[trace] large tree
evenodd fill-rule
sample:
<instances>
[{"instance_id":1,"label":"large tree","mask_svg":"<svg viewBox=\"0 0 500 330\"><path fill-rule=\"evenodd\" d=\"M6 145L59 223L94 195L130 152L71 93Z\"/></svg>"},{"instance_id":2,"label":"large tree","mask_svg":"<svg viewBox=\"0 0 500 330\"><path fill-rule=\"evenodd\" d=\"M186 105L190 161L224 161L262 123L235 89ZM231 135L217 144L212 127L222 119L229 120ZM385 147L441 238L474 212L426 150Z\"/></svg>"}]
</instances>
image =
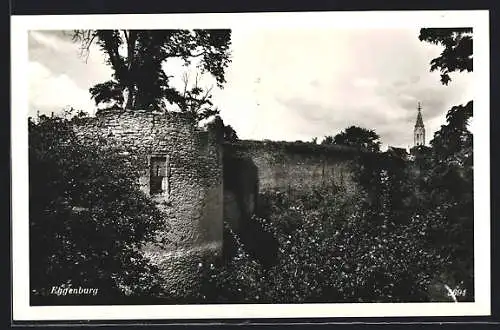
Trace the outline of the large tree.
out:
<instances>
[{"instance_id":1,"label":"large tree","mask_svg":"<svg viewBox=\"0 0 500 330\"><path fill-rule=\"evenodd\" d=\"M128 109L161 109L165 107L165 102L181 105L184 100L184 94L171 86L170 81L171 76L164 71L163 66L166 62L172 59L179 59L187 66L196 61L198 67L202 73L209 73L215 78L218 87L222 88L225 81L225 71L230 61L230 30L83 30L73 30L72 35L74 41L80 43L82 55L87 57L92 43L97 44L106 57L106 63L111 66L113 73L111 80L97 84L89 90L97 105L103 102L114 102Z\"/></svg>"},{"instance_id":2,"label":"large tree","mask_svg":"<svg viewBox=\"0 0 500 330\"><path fill-rule=\"evenodd\" d=\"M425 202L429 211L429 216L434 217L433 241L438 243L443 255L448 257L450 265L441 277L441 281L452 286L460 286L466 289L465 297L461 300L471 300L474 296L474 210L473 187L473 134L468 130L469 122L473 115L473 100L466 104L452 107L446 114L446 124L441 126L440 130L436 131L431 142L432 154L428 160L429 166L423 176L423 189L426 193L427 198ZM472 28L426 28L420 30L419 40L444 46L442 53L436 58L431 61L431 71L440 70L442 83L447 85L450 80L449 73L454 72L473 71L473 43Z\"/></svg>"},{"instance_id":3,"label":"large tree","mask_svg":"<svg viewBox=\"0 0 500 330\"><path fill-rule=\"evenodd\" d=\"M380 149L380 144L381 144L379 135L375 133L375 131L356 126L350 126L340 133L334 137L332 142L335 144L347 145L359 148L365 150L374 152L378 152Z\"/></svg>"},{"instance_id":4,"label":"large tree","mask_svg":"<svg viewBox=\"0 0 500 330\"><path fill-rule=\"evenodd\" d=\"M451 81L449 74L457 71L461 72L465 71L469 72L473 72L473 45L472 28L422 28L420 31L419 40L445 47L439 56L431 60L431 71L439 70L441 73L441 82L446 85Z\"/></svg>"}]
</instances>

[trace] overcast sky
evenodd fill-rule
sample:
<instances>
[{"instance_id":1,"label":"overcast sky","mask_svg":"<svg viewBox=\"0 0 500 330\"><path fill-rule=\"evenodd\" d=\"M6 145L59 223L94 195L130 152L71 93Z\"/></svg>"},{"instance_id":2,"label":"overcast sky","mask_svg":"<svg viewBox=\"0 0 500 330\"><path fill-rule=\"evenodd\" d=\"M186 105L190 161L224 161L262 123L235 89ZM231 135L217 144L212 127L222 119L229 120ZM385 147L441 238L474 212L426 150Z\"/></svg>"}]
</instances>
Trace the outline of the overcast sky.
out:
<instances>
[{"instance_id":1,"label":"overcast sky","mask_svg":"<svg viewBox=\"0 0 500 330\"><path fill-rule=\"evenodd\" d=\"M472 73L452 74L452 81L447 87L440 84L439 73L429 73L429 62L440 53L442 48L418 41L419 29L308 29L280 29L268 30L232 29L232 62L226 74L227 83L223 90L214 90L214 103L221 111L221 116L225 123L231 125L242 139L300 140L308 141L317 136L319 141L326 135L334 135L352 124L374 130L379 134L384 145L408 147L413 145L413 132L417 111L417 102L421 102L428 143L434 133L445 121L445 112L454 105L462 104L473 98ZM94 113L96 109L88 91L93 85L110 79L112 70L104 64L104 57L97 48L92 49L87 61L80 57L78 46L60 31L30 31L29 36L29 114L56 112L68 105ZM165 67L171 74L181 77L183 71L174 63ZM174 83L180 84L180 78Z\"/></svg>"}]
</instances>

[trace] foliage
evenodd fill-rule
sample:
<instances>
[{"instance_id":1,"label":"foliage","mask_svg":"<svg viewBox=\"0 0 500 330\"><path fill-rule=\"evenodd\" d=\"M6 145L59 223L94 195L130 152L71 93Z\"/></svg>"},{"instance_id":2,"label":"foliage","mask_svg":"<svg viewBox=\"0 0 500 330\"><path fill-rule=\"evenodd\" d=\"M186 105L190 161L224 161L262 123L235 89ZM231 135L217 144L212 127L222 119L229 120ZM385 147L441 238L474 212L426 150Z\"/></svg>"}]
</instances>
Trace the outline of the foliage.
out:
<instances>
[{"instance_id":1,"label":"foliage","mask_svg":"<svg viewBox=\"0 0 500 330\"><path fill-rule=\"evenodd\" d=\"M332 138L328 136L322 141L322 144L327 144L331 143L335 144L352 146L367 151L376 152L380 150L380 137L374 131L359 127L355 126L350 126L343 131Z\"/></svg>"},{"instance_id":2,"label":"foliage","mask_svg":"<svg viewBox=\"0 0 500 330\"><path fill-rule=\"evenodd\" d=\"M202 302L211 303L251 303L264 302L268 294L267 290L267 286L262 265L247 252L239 237L226 222L224 225L224 243L227 256L210 265L204 264L201 271L204 280L204 284L199 296Z\"/></svg>"},{"instance_id":3,"label":"foliage","mask_svg":"<svg viewBox=\"0 0 500 330\"><path fill-rule=\"evenodd\" d=\"M114 102L115 105L119 107L123 107L124 98L123 93L123 88L116 82L111 80L106 82L97 84L89 89L91 95L91 99L95 100L96 106L104 102Z\"/></svg>"},{"instance_id":4,"label":"foliage","mask_svg":"<svg viewBox=\"0 0 500 330\"><path fill-rule=\"evenodd\" d=\"M258 215L251 218L277 239L279 244L277 263L270 267L265 267L249 254L246 247L227 226L226 233L230 233L233 244L230 261L207 270L207 279L212 286L205 297L207 302L295 303L304 302L402 302L429 300L428 288L434 277L450 261L444 257L428 242L439 217L438 212L433 216L425 217L413 212L406 226L398 225L388 212L381 217L365 203L363 194L351 196L338 187L326 186L310 192L289 194L277 191L264 193L263 197L268 200L265 218Z\"/></svg>"},{"instance_id":5,"label":"foliage","mask_svg":"<svg viewBox=\"0 0 500 330\"><path fill-rule=\"evenodd\" d=\"M177 104L184 110L186 101L186 97L170 85L170 76L163 70L163 66L168 60L176 58L181 60L187 66L195 59L199 59L199 67L201 71L210 73L216 80L218 86L222 88L225 81L225 70L230 61L230 30L202 30L196 29L192 31L185 30L73 30L73 40L81 45L82 54L88 56L91 45L95 42L106 56L106 62L113 70L113 80L98 84L89 90L96 103L116 101L122 103L126 95L125 109L164 109L165 101ZM190 92L194 95L201 93L199 86Z\"/></svg>"},{"instance_id":6,"label":"foliage","mask_svg":"<svg viewBox=\"0 0 500 330\"><path fill-rule=\"evenodd\" d=\"M472 28L422 28L420 31L419 40L443 46L444 48L439 57L435 58L430 62L431 66L431 71L439 70L441 73L441 80L442 84L447 85L451 79L449 74L456 71L466 71L470 72L473 71L473 45Z\"/></svg>"},{"instance_id":7,"label":"foliage","mask_svg":"<svg viewBox=\"0 0 500 330\"><path fill-rule=\"evenodd\" d=\"M433 208L443 205L447 206L445 210L446 220L446 230L442 231L440 237L441 248L449 254L455 257L455 262L449 272L449 277L459 279L464 282L466 286L470 288L468 291L469 297L473 297L473 280L474 238L473 231L474 227L473 212L473 137L467 127L469 121L473 114L473 102L469 101L465 106L455 106L447 113L447 124L442 126L440 130L436 132L431 143L432 148L431 161L432 166L424 174L425 179L428 184L424 187L426 193L430 196L428 207Z\"/></svg>"},{"instance_id":8,"label":"foliage","mask_svg":"<svg viewBox=\"0 0 500 330\"><path fill-rule=\"evenodd\" d=\"M425 219L433 219L432 227L433 231L428 244L450 261L442 270L437 281L451 286L467 288L465 296L459 299L472 300L474 296L473 273L474 248L473 191L473 162L472 135L468 130L468 123L473 114L473 102L469 101L466 105L453 106L447 114L447 124L442 126L435 134L430 147L421 146L411 149L415 160L406 163L390 157L372 157L359 162L357 179L369 196L368 200L375 201L370 205L375 211L381 214L389 213L400 224L405 224L404 220L411 212L415 212Z\"/></svg>"},{"instance_id":9,"label":"foliage","mask_svg":"<svg viewBox=\"0 0 500 330\"><path fill-rule=\"evenodd\" d=\"M199 78L197 73L193 86L190 89L189 76L186 72L183 76L184 88L177 103L182 111L191 114L192 116L197 122L219 114L219 110L213 107L211 90L212 92L212 87L203 89L199 85Z\"/></svg>"},{"instance_id":10,"label":"foliage","mask_svg":"<svg viewBox=\"0 0 500 330\"><path fill-rule=\"evenodd\" d=\"M332 136L325 136L321 143L321 144L326 145L335 143L334 142L334 140Z\"/></svg>"},{"instance_id":11,"label":"foliage","mask_svg":"<svg viewBox=\"0 0 500 330\"><path fill-rule=\"evenodd\" d=\"M360 151L350 146L330 144L313 144L315 143L296 141L292 142L288 141L254 140L237 140L236 146L242 149L253 149L262 150L260 149L272 150L274 154L283 154L287 153L296 154L305 154L320 153L331 154L329 153L337 154L341 153L352 154L356 154Z\"/></svg>"},{"instance_id":12,"label":"foliage","mask_svg":"<svg viewBox=\"0 0 500 330\"><path fill-rule=\"evenodd\" d=\"M430 143L434 151L434 155L437 162L450 162L455 163L458 165L463 165L468 161L472 161L472 134L468 130L469 122L473 115L473 101L469 101L465 106L460 105L452 107L446 115L447 125L442 125L440 130L436 132L433 139Z\"/></svg>"},{"instance_id":13,"label":"foliage","mask_svg":"<svg viewBox=\"0 0 500 330\"><path fill-rule=\"evenodd\" d=\"M99 294L95 299L101 302L107 298L126 295L133 296L156 293L159 287L156 270L139 252L143 242L154 239L154 232L162 226L162 216L151 201L139 190L136 170L138 161L132 157L125 157L111 146L103 145L85 145L80 143L74 133L71 126L74 121L82 120L80 115L69 119L40 116L37 121L29 120L30 210L30 252L31 290L34 295L48 297L52 287L61 285L99 289Z\"/></svg>"},{"instance_id":14,"label":"foliage","mask_svg":"<svg viewBox=\"0 0 500 330\"><path fill-rule=\"evenodd\" d=\"M416 196L415 183L411 175L413 169L407 160L389 152L383 153L361 154L356 160L353 165L354 179L359 185L358 189L364 194L366 203L368 204L375 217L380 219L387 215L397 223L401 225L406 225L409 219L409 214L415 211L415 207L418 202L418 196Z\"/></svg>"},{"instance_id":15,"label":"foliage","mask_svg":"<svg viewBox=\"0 0 500 330\"><path fill-rule=\"evenodd\" d=\"M427 204L429 208L446 206L443 211L445 215L445 226L439 235L439 245L444 252L454 257L455 261L452 266L443 276L447 280L454 280L467 287L466 299L473 299L474 295L473 274L474 247L473 192L473 136L468 130L469 121L473 114L473 101L469 101L465 106L460 105L452 107L448 112L446 118L447 124L434 134L430 160L425 163L422 179L422 191L429 196ZM431 71L439 69L441 73L441 82L446 85L450 82L449 72L473 72L473 43L472 28L429 28L420 30L419 40L445 46L441 55L431 61Z\"/></svg>"},{"instance_id":16,"label":"foliage","mask_svg":"<svg viewBox=\"0 0 500 330\"><path fill-rule=\"evenodd\" d=\"M224 125L224 141L232 143L238 141L239 139L237 134L235 130L229 125Z\"/></svg>"}]
</instances>

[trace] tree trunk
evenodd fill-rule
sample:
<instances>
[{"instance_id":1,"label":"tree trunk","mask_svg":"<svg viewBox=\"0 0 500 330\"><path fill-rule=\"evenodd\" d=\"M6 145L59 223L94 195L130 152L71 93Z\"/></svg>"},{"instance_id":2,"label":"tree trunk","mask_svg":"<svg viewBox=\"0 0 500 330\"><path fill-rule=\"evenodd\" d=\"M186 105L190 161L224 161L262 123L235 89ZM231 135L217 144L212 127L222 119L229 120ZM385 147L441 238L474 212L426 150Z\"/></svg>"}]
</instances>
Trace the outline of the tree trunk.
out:
<instances>
[{"instance_id":1,"label":"tree trunk","mask_svg":"<svg viewBox=\"0 0 500 330\"><path fill-rule=\"evenodd\" d=\"M134 85L132 84L128 86L127 86L125 90L128 93L127 100L125 107L125 109L129 109L130 110L135 109L136 102L137 98L137 92Z\"/></svg>"},{"instance_id":2,"label":"tree trunk","mask_svg":"<svg viewBox=\"0 0 500 330\"><path fill-rule=\"evenodd\" d=\"M135 67L136 65L135 52L137 37L137 31L131 30L122 30L125 36L127 48L127 55L126 64L127 62L126 71L127 79L128 83L126 87L128 92L128 96L126 105L126 109L135 109L137 98L137 92L135 84L133 82L135 77L134 76Z\"/></svg>"}]
</instances>

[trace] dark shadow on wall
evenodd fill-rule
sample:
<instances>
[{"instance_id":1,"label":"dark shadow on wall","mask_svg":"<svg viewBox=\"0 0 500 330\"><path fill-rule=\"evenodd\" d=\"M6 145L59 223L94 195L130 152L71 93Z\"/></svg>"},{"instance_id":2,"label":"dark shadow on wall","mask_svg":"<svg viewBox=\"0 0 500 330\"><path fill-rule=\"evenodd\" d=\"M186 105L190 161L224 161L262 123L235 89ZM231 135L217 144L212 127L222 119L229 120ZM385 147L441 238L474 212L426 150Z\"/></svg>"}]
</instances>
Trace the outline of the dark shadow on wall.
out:
<instances>
[{"instance_id":1,"label":"dark shadow on wall","mask_svg":"<svg viewBox=\"0 0 500 330\"><path fill-rule=\"evenodd\" d=\"M258 204L259 188L259 181L258 168L251 158L242 154L236 152L231 144L225 144L223 157L224 197L224 220L239 237L245 249L250 255L258 260L265 268L275 264L277 256L278 246L277 240L270 233L265 231L261 224L251 219L254 214ZM224 255L230 259L235 249L229 241L224 240Z\"/></svg>"}]
</instances>

